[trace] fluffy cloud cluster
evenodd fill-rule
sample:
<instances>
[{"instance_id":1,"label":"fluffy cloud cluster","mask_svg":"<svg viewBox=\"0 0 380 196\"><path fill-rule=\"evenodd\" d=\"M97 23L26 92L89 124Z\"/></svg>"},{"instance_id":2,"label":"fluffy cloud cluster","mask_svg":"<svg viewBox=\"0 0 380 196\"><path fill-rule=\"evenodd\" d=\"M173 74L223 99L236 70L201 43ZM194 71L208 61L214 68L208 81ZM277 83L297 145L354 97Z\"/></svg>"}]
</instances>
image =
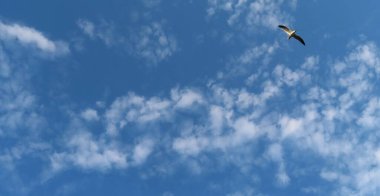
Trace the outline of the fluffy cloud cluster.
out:
<instances>
[{"instance_id":1,"label":"fluffy cloud cluster","mask_svg":"<svg viewBox=\"0 0 380 196\"><path fill-rule=\"evenodd\" d=\"M74 135L74 137L70 137L65 143L70 152L56 153L53 154L50 159L51 159L52 167L53 171L58 171L63 169L71 165L77 166L86 169L94 169L105 170L113 168L125 168L127 165L127 159L126 154L119 150L118 147L112 145L102 140L98 140L94 139L90 133L86 132L79 132Z\"/></svg>"},{"instance_id":2,"label":"fluffy cloud cluster","mask_svg":"<svg viewBox=\"0 0 380 196\"><path fill-rule=\"evenodd\" d=\"M210 83L205 91L186 88L174 88L167 97L144 97L131 93L126 96L117 98L105 112L102 118L106 128L106 137L114 138L132 131L141 130L141 134L127 151L129 155L131 164L141 165L156 153L173 153L179 155L179 160L188 160L189 167L197 173L202 172L202 166L196 162L205 159L204 154L213 154L218 160L222 159L225 164L232 164L244 171L253 167L264 167L262 162L274 162L278 169L272 174L275 179L274 183L278 186L287 186L292 183L292 178L305 178L304 173L297 171L308 168L287 168L288 162L297 161L297 158L287 154L307 153L310 158L324 160L324 164L314 165L322 180L339 184L334 193L352 195L379 192L379 187L376 183L380 177L380 155L379 136L376 132L377 126L375 122L379 121L379 99L374 81L378 78L378 47L373 43L369 42L357 46L343 58L336 60L330 67L330 74L322 85L312 74L321 70L319 57L315 56L308 57L297 69L291 69L284 65L273 66L272 73L257 77L265 80L261 82L259 89L250 90L245 87L239 88L228 88L216 83ZM75 153L91 153L86 157L99 156L99 162L94 162L97 166L114 164L122 166L126 164L120 150L112 151L110 162L102 162L103 158L108 157L106 147L96 147L103 142L98 141L97 145L88 144L86 148L72 141ZM265 141L264 151L259 153L253 149L256 143ZM320 187L301 186L299 190L318 192ZM291 108L285 103L292 99L298 99L297 105ZM153 138L147 129L154 127L160 131ZM85 163L74 163L85 168ZM59 160L55 155L53 160ZM87 161L94 160L90 157Z\"/></svg>"}]
</instances>

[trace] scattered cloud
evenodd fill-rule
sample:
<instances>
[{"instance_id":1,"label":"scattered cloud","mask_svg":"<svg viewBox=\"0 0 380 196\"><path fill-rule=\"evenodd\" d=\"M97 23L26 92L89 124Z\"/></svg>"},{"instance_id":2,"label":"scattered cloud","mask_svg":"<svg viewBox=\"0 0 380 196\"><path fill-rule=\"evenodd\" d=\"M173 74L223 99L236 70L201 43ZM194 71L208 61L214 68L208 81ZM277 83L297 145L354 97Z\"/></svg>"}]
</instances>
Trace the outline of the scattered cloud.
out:
<instances>
[{"instance_id":1,"label":"scattered cloud","mask_svg":"<svg viewBox=\"0 0 380 196\"><path fill-rule=\"evenodd\" d=\"M380 99L376 85L380 72L380 55L377 44L372 41L350 46L348 54L325 63L323 56L309 55L297 66L289 66L283 63L265 67L265 71L250 72L246 69L247 77L242 79L246 85L235 87L213 80L200 89L189 87L174 87L162 95L146 96L130 92L113 100L110 104L99 102L92 107L77 109L69 108L70 121L63 132L63 137L58 136L59 144L37 142L39 130L44 130L46 121L39 98L28 84L31 76L24 70L15 66L16 61L2 45L0 51L0 139L22 137L20 141L28 140L27 145L12 144L0 151L1 167L11 171L17 166L16 162L33 153L42 154L53 173L76 168L95 171L123 170L155 161L154 170L166 161L185 164L197 175L232 166L250 178L262 175L256 169L274 163L275 170L264 174L273 176L274 185L284 188L302 177L303 164L294 169L294 163L301 160L296 156L301 154L311 161L310 166L323 182L334 183L334 193L338 195L366 195L380 192L378 182L380 178L380 137L376 130L380 127L375 123L380 121ZM108 24L100 25L84 19L78 21L79 28L91 39L97 39L112 47L120 44L115 40L131 43L130 53L153 64L166 60L178 50L176 38L170 34L163 22L152 22L135 29L130 37L120 39ZM248 1L242 0L209 0L208 15L213 17L222 11L227 13L229 26L243 26L271 28L280 21L292 20L281 8L285 6L296 7L297 1L265 0ZM17 24L0 23L0 40L34 48L39 52L56 54L69 52L67 47L49 39L42 33L32 28ZM271 58L279 46L276 42L251 47L232 60L237 65L258 64L259 68L275 60ZM320 193L320 188L307 186L299 188L306 193ZM247 195L255 193L253 188L230 193L230 195ZM324 81L317 81L314 73L326 68ZM156 157L169 160L155 162ZM152 1L152 6L161 1ZM96 120L96 131L92 129ZM49 150L54 144L57 148Z\"/></svg>"},{"instance_id":2,"label":"scattered cloud","mask_svg":"<svg viewBox=\"0 0 380 196\"><path fill-rule=\"evenodd\" d=\"M154 22L149 25L142 26L139 31L135 32L131 37L131 42L132 46L131 49L135 55L146 60L150 63L156 64L166 59L174 54L178 49L177 42L174 36L168 33L164 30L164 26L162 22Z\"/></svg>"},{"instance_id":3,"label":"scattered cloud","mask_svg":"<svg viewBox=\"0 0 380 196\"><path fill-rule=\"evenodd\" d=\"M263 59L261 60L265 63L268 63L270 58L279 46L277 42L276 42L272 44L263 43L262 45L258 46L254 46L245 50L242 55L238 57L237 63L240 64L244 65L245 64L250 64L254 63L259 59Z\"/></svg>"},{"instance_id":4,"label":"scattered cloud","mask_svg":"<svg viewBox=\"0 0 380 196\"><path fill-rule=\"evenodd\" d=\"M82 30L82 32L90 38L90 39L95 40L97 39L101 41L106 45L110 47L113 46L120 44L123 44L124 42L123 38L121 37L117 34L116 33L114 25L110 22L103 20L99 23L95 24L92 22L88 20L84 19L79 19L77 22L78 27Z\"/></svg>"},{"instance_id":5,"label":"scattered cloud","mask_svg":"<svg viewBox=\"0 0 380 196\"><path fill-rule=\"evenodd\" d=\"M208 16L212 17L220 12L224 12L227 13L228 17L226 22L231 26L236 26L242 29L252 29L257 30L263 27L266 28L273 29L277 28L277 25L284 23L289 24L292 20L291 16L286 12L283 8L289 7L295 10L297 1L272 0L258 0L254 1L240 0L208 0L209 7L207 11Z\"/></svg>"},{"instance_id":6,"label":"scattered cloud","mask_svg":"<svg viewBox=\"0 0 380 196\"><path fill-rule=\"evenodd\" d=\"M129 54L145 60L148 64L155 65L167 59L175 53L178 49L176 38L165 29L164 23L159 21L151 22L147 25L143 25L135 27L127 33L129 35L123 35L119 33L126 29L118 29L118 31L113 23L102 20L99 24L85 19L81 19L77 21L78 28L79 26L83 33L93 40L101 40L106 45L110 47L116 47L128 51Z\"/></svg>"},{"instance_id":7,"label":"scattered cloud","mask_svg":"<svg viewBox=\"0 0 380 196\"><path fill-rule=\"evenodd\" d=\"M310 57L306 57L304 64L301 65L302 68L308 70L312 70L316 69L316 67L319 63L319 57L317 56L308 56Z\"/></svg>"},{"instance_id":8,"label":"scattered cloud","mask_svg":"<svg viewBox=\"0 0 380 196\"><path fill-rule=\"evenodd\" d=\"M142 124L152 122L163 119L167 118L170 114L171 102L167 100L156 97L147 100L146 98L131 93L126 96L117 98L112 104L110 108L106 112L105 116L107 121L107 132L111 135L117 135L120 129L122 129L129 123L138 123Z\"/></svg>"},{"instance_id":9,"label":"scattered cloud","mask_svg":"<svg viewBox=\"0 0 380 196\"><path fill-rule=\"evenodd\" d=\"M34 58L37 57L49 57L49 61L53 61L55 57L63 55L69 52L68 46L65 42L49 40L44 34L33 28L15 23L8 23L0 22L0 95L0 138L1 142L0 159L0 163L2 170L1 180L7 179L9 187L1 190L13 195L19 193L22 195L27 195L30 188L34 186L37 182L24 181L24 174L20 170L19 166L32 160L37 164L43 165L46 160L45 158L51 148L51 144L43 139L44 134L47 129L47 122L43 107L40 102L40 98L36 93L31 79L39 67L36 65L47 58ZM29 57L33 57L34 61L30 61Z\"/></svg>"},{"instance_id":10,"label":"scattered cloud","mask_svg":"<svg viewBox=\"0 0 380 196\"><path fill-rule=\"evenodd\" d=\"M224 81L229 78L243 77L250 74L251 76L246 79L246 84L251 85L253 81L258 79L259 77L263 77L265 73L262 73L262 69L263 65L269 65L272 61L276 53L279 48L279 44L276 42L272 43L263 43L259 45L254 44L244 49L240 54L234 55L229 59L226 68L218 73L218 78L220 81ZM254 69L254 73L252 73Z\"/></svg>"},{"instance_id":11,"label":"scattered cloud","mask_svg":"<svg viewBox=\"0 0 380 196\"><path fill-rule=\"evenodd\" d=\"M1 94L0 99L1 103L0 110L0 134L5 137L14 136L21 130L27 129L29 133L24 135L35 134L46 124L45 118L41 114L40 105L38 96L33 93L33 88L30 83L30 78L32 77L31 68L34 64L23 59L16 55L25 47L32 47L34 50L28 50L28 55L45 56L55 57L57 55L65 54L69 51L67 45L63 42L50 40L40 32L33 28L14 23L6 23L0 22L0 40L5 44L0 47L0 92Z\"/></svg>"},{"instance_id":12,"label":"scattered cloud","mask_svg":"<svg viewBox=\"0 0 380 196\"><path fill-rule=\"evenodd\" d=\"M355 46L346 56L332 61L325 86L316 83L313 74L323 62L319 56L309 56L294 69L282 64L270 67L267 72L259 72L255 75L249 75L242 81L251 80L257 84L252 88L251 84L237 88L229 87L215 81L200 89L185 87L176 87L168 91L166 95L149 97L132 93L116 98L111 104L101 103L94 103L94 107L70 111L69 114L78 114L68 126L62 139L58 149L51 151L47 150L51 144L46 144L27 150L16 146L0 152L0 161L5 169L12 170L13 164L29 154L38 153L44 154L50 167L52 175L73 168L103 172L141 166L148 161L153 162L164 154L173 157L173 162L187 165L194 173L201 174L208 171L204 162L212 162L216 168L233 166L253 176L260 175L254 172L253 168L262 167L267 163L274 163L276 168L272 173L268 174L273 176L275 186L286 187L299 177L295 168L289 166L295 153L307 154L311 159L323 159L323 164L314 166L319 172L320 180L338 184L336 194L366 194L378 191L379 187L376 183L380 177L380 156L379 135L371 133L379 127L375 124L380 120L379 98L373 85L377 75L379 53L376 44L369 42ZM0 138L9 137L10 133L23 129L22 125L28 126L29 131L32 126L36 130L43 128L44 118L38 110L38 98L23 84L27 81L18 75L19 71L13 68L13 60L3 51L0 56L2 64L8 67L1 77L1 95ZM282 103L288 101L296 97L300 100L294 108ZM91 131L94 120L104 128L103 132ZM131 132L138 133L126 143L120 140ZM264 141L265 151L254 151L256 144ZM303 191L321 191L314 187L305 187ZM306 90L293 91L301 86Z\"/></svg>"},{"instance_id":13,"label":"scattered cloud","mask_svg":"<svg viewBox=\"0 0 380 196\"><path fill-rule=\"evenodd\" d=\"M285 65L278 65L273 67L270 75L264 77L266 81L260 81L261 89L250 90L244 87L234 89L225 87L220 84L208 84L207 90L197 91L186 88L173 88L169 96L163 97L145 97L132 94L116 99L106 112L105 119L108 132L118 132L122 129L128 129L128 123L153 123L157 128L164 121L166 132L160 132L159 137L166 138L164 142L171 142L170 146L164 145L180 155L181 159L196 160L206 154L214 154L220 157L220 153L228 157L231 151L236 155L241 147L249 148L257 142L266 138L268 149L263 153L252 154L252 158L248 158L254 165L261 166L253 160L264 156L266 161L271 161L277 164L277 172L272 174L276 180L275 185L285 187L292 182L291 176L296 175L294 169L286 168L287 162L293 158L284 155L290 149L299 153L309 152L308 156L324 160L326 164L315 166L320 168L320 174L321 180L339 183L341 189L335 191L339 194L347 193L356 194L366 194L380 189L375 183L379 177L380 169L379 159L372 155L378 153L380 148L377 143L379 137L375 136L368 140L359 139L369 137L368 132L376 127L375 122L379 121L377 96L372 85L377 73L377 67L376 60L379 55L373 43L364 43L355 47L342 60L338 60L330 67L331 71L327 81L329 85L323 88L315 83L312 74L316 70L315 66L320 63L320 57L314 56L307 57L303 63L293 70ZM147 156L156 153L149 142L141 141L134 146L133 159L135 163L144 162ZM276 103L290 99L294 94L285 92L302 84L308 90L295 92L300 99L299 105L292 108ZM227 163L246 169L247 166L238 159L226 159ZM343 166L335 160L346 160L347 165ZM320 189L308 187L308 191L317 191ZM197 163L197 172L204 172ZM194 162L189 161L189 167L193 168ZM171 135L175 129L178 136ZM190 114L193 121L185 117ZM277 110L271 109L274 103ZM356 84L365 84L356 88ZM154 145L163 145L156 141ZM182 123L185 126L174 126Z\"/></svg>"}]
</instances>

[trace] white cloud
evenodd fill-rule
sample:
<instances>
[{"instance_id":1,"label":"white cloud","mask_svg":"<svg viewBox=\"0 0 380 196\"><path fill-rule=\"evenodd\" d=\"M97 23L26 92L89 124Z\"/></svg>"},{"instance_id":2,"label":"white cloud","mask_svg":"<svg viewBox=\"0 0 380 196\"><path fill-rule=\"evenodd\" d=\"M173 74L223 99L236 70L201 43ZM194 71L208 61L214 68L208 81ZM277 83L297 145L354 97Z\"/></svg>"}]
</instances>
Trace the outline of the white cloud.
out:
<instances>
[{"instance_id":1,"label":"white cloud","mask_svg":"<svg viewBox=\"0 0 380 196\"><path fill-rule=\"evenodd\" d=\"M285 116L281 118L279 123L281 126L283 132L283 136L286 137L293 135L297 135L298 131L299 132L304 130L302 130L304 122L302 119L298 119L290 118L286 116Z\"/></svg>"},{"instance_id":2,"label":"white cloud","mask_svg":"<svg viewBox=\"0 0 380 196\"><path fill-rule=\"evenodd\" d=\"M11 73L11 69L9 64L9 60L8 60L7 56L3 50L2 46L1 48L0 46L0 76L3 77L9 77Z\"/></svg>"},{"instance_id":3,"label":"white cloud","mask_svg":"<svg viewBox=\"0 0 380 196\"><path fill-rule=\"evenodd\" d=\"M335 173L337 172L329 171L322 171L320 174L320 176L324 179L328 181L334 181L338 179L340 175L340 174Z\"/></svg>"},{"instance_id":4,"label":"white cloud","mask_svg":"<svg viewBox=\"0 0 380 196\"><path fill-rule=\"evenodd\" d=\"M77 24L81 30L82 30L84 34L88 35L90 38L94 38L95 36L95 25L91 22L87 20L81 19L77 21Z\"/></svg>"},{"instance_id":5,"label":"white cloud","mask_svg":"<svg viewBox=\"0 0 380 196\"><path fill-rule=\"evenodd\" d=\"M225 122L224 111L222 107L213 105L215 106L211 106L209 113L210 117L211 128L214 132L214 134L219 135L222 130L223 127Z\"/></svg>"},{"instance_id":6,"label":"white cloud","mask_svg":"<svg viewBox=\"0 0 380 196\"><path fill-rule=\"evenodd\" d=\"M380 148L378 144L379 136L374 131L380 119L380 99L373 84L377 78L378 60L377 46L372 43L365 43L355 48L343 58L334 62L324 85L315 84L311 73L317 65L322 65L321 57L313 56L307 57L299 68L291 69L284 65L269 67L267 73L261 72L257 75L251 75L258 85L234 88L211 82L203 91L192 88L173 88L168 96L144 96L131 93L114 100L110 106L102 105L99 111L90 108L79 112L78 120L85 125L89 121L97 121L104 124L106 131L98 135L77 127L69 132L62 145L62 149L49 155L53 170L58 171L72 167L94 170L106 171L112 169L124 169L130 166L137 166L152 158L157 149L163 154L174 152L184 156L173 158L192 161L190 166L199 173L207 172L199 161L204 158L207 152L207 159L216 158L220 167L231 164L248 173L258 165L264 165L268 160L278 163L278 169L272 174L278 186L286 186L291 183L294 169L285 168L298 153L306 153L310 158L322 159L321 164L312 165L321 170L320 177L324 180L336 183L342 194L346 191L364 195L379 190L380 169ZM24 123L30 127L43 121L36 110L38 106L38 98L22 85L26 82L19 78L10 65L12 61L5 56L0 56L0 62L8 63L4 67L0 67L0 71L5 70L0 81L4 81L0 87L1 95L0 116L0 136L4 135L4 129L14 129ZM131 143L120 145L118 134L121 130L138 132L138 137L131 139ZM0 162L10 165L12 161L23 153L1 153ZM152 28L150 33L158 43L166 45L168 41ZM242 0L235 4L230 1L224 8L228 11L246 3ZM293 95L284 92L294 89L295 97L299 98L296 105L287 105ZM256 58L255 54L247 52L242 61L249 63ZM255 145L265 140L264 152L253 151ZM90 36L95 36L91 26L84 28ZM255 10L266 10L257 3ZM289 148L294 156L286 156ZM159 135L157 140L145 138L155 138L155 134ZM312 78L308 82L302 83L307 78ZM299 82L305 87L300 89ZM153 133L150 129L160 130Z\"/></svg>"},{"instance_id":7,"label":"white cloud","mask_svg":"<svg viewBox=\"0 0 380 196\"><path fill-rule=\"evenodd\" d=\"M301 70L293 71L286 67L282 65L277 65L275 68L274 73L277 79L282 83L282 82L289 86L293 86L297 84L297 83L301 81L305 83L306 82L309 80L309 76L306 75L304 71Z\"/></svg>"},{"instance_id":8,"label":"white cloud","mask_svg":"<svg viewBox=\"0 0 380 196\"><path fill-rule=\"evenodd\" d=\"M273 84L273 82L271 81L266 81L265 83L264 81L263 88L264 89L261 93L258 98L257 103L259 105L263 104L271 98L275 96L279 95L280 91L280 86Z\"/></svg>"},{"instance_id":9,"label":"white cloud","mask_svg":"<svg viewBox=\"0 0 380 196\"><path fill-rule=\"evenodd\" d=\"M348 57L348 60L352 61L356 61L360 63L364 63L371 67L374 67L378 74L379 72L380 74L380 60L378 56L378 49L376 45L372 42L369 42L358 46L355 50L355 51L351 53Z\"/></svg>"},{"instance_id":10,"label":"white cloud","mask_svg":"<svg viewBox=\"0 0 380 196\"><path fill-rule=\"evenodd\" d=\"M114 25L111 23L104 20L97 24L85 19L79 19L77 22L78 27L82 30L82 32L86 35L91 39L98 39L108 46L113 46L119 44L123 44L123 38L119 37L120 36L116 34Z\"/></svg>"},{"instance_id":11,"label":"white cloud","mask_svg":"<svg viewBox=\"0 0 380 196\"><path fill-rule=\"evenodd\" d=\"M94 139L90 133L86 132L79 132L79 133L72 135L72 137L67 140L67 146L70 150L67 152L55 153L50 156L51 165L54 172L62 170L71 165L73 165L85 169L94 169L103 171L115 168L123 168L127 167L127 155L123 152L117 146L107 143L101 139L99 140Z\"/></svg>"},{"instance_id":12,"label":"white cloud","mask_svg":"<svg viewBox=\"0 0 380 196\"><path fill-rule=\"evenodd\" d=\"M281 0L258 0L254 1L240 0L208 0L209 7L207 11L209 16L213 16L222 11L227 13L228 15L227 23L232 26L238 26L244 28L258 29L262 27L273 29L277 27L278 24L285 23L289 24L292 19L288 13L282 10L285 7L290 7L295 9L297 3L298 2L294 0L290 2Z\"/></svg>"},{"instance_id":13,"label":"white cloud","mask_svg":"<svg viewBox=\"0 0 380 196\"><path fill-rule=\"evenodd\" d=\"M287 186L290 182L291 181L290 178L283 168L284 167L280 166L279 170L276 176L276 179L279 186Z\"/></svg>"},{"instance_id":14,"label":"white cloud","mask_svg":"<svg viewBox=\"0 0 380 196\"><path fill-rule=\"evenodd\" d=\"M182 154L187 155L196 155L200 153L209 143L207 139L205 138L189 137L185 137L187 138L178 138L174 140L173 145L173 149Z\"/></svg>"},{"instance_id":15,"label":"white cloud","mask_svg":"<svg viewBox=\"0 0 380 196\"><path fill-rule=\"evenodd\" d=\"M32 131L36 131L42 127L44 123L44 118L39 114L38 107L38 98L31 91L29 84L25 77L29 74L23 74L25 67L21 66L16 67L13 59L8 58L8 55L2 50L0 50L0 71L4 71L0 80L1 83L0 88L0 102L2 103L0 106L0 135L6 136L17 135L18 131L27 128L29 134L36 134Z\"/></svg>"},{"instance_id":16,"label":"white cloud","mask_svg":"<svg viewBox=\"0 0 380 196\"><path fill-rule=\"evenodd\" d=\"M164 26L162 22L152 22L152 24L141 27L139 31L134 33L131 38L131 42L133 45L131 49L133 53L139 57L144 59L150 63L155 64L167 59L175 53L178 49L176 40L174 36L165 31Z\"/></svg>"},{"instance_id":17,"label":"white cloud","mask_svg":"<svg viewBox=\"0 0 380 196\"><path fill-rule=\"evenodd\" d=\"M154 122L157 120L166 119L170 114L170 108L172 107L172 103L168 100L161 100L160 98L154 97L147 100L143 97L132 94L127 95L129 96L121 97L115 100L111 106L106 112L105 116L107 121L107 132L112 135L115 135L129 123L139 123L143 124L145 123Z\"/></svg>"},{"instance_id":18,"label":"white cloud","mask_svg":"<svg viewBox=\"0 0 380 196\"><path fill-rule=\"evenodd\" d=\"M268 161L274 161L279 167L273 174L277 186L287 186L291 183L295 168L285 168L297 153L306 153L308 157L322 159L324 164L315 166L320 170L321 179L337 183L341 189L336 192L343 193L343 189L356 193L366 193L377 189L375 182L379 177L379 148L377 144L377 135L365 142L361 138L367 138L368 131L376 127L375 122L379 121L377 96L371 87L373 77L366 77L368 73L376 69L375 63L365 58L352 56L372 56L370 55L360 55L363 46L358 46L341 61L338 70L336 62L331 68L330 76L326 76L326 86L314 84L313 73L317 65L321 65L320 57L314 56L307 57L296 69L290 69L285 64L268 68L269 76L262 72L256 77L264 80L258 80L255 88L242 87L238 88L225 87L217 82L209 84L203 92L192 88L173 88L167 96L144 97L132 93L118 98L107 108L104 115L97 115L104 120L108 134L115 135L121 130L141 129L142 138L149 136L150 127L161 131L157 134L164 138L163 142L156 140L152 143L136 138L130 151L133 165L143 164L157 148L152 146L166 146L165 153L175 152L181 155L181 161L190 159L189 166L199 173L206 172L198 161L207 154L216 156L227 164L232 164L244 171ZM69 157L89 151L101 157L105 156L102 150L87 150L77 143L71 147L76 153L64 155ZM267 151L261 153L250 151L255 144L263 140L268 142L264 144ZM107 149L109 145L90 138L94 142L98 149ZM294 96L300 98L295 106L284 104ZM80 167L101 168L94 165L70 162ZM240 158L248 152L252 153L250 157ZM289 148L292 152L292 156L286 156ZM283 92L294 90L295 95ZM343 165L335 160L341 160L348 164ZM352 80L358 84L368 84L356 87ZM140 124L137 128L128 125ZM120 156L125 154L116 149ZM376 52L371 58L377 59ZM110 168L111 162L104 168ZM100 160L96 165L103 165ZM303 88L299 90L299 82Z\"/></svg>"},{"instance_id":19,"label":"white cloud","mask_svg":"<svg viewBox=\"0 0 380 196\"><path fill-rule=\"evenodd\" d=\"M259 136L260 133L258 129L254 123L252 121L245 117L237 118L233 125L234 130L235 128L235 133L233 138L231 138L232 140L238 144L241 144L254 138L258 136Z\"/></svg>"},{"instance_id":20,"label":"white cloud","mask_svg":"<svg viewBox=\"0 0 380 196\"><path fill-rule=\"evenodd\" d=\"M258 100L258 96L254 94L247 92L247 90L246 89L242 89L239 93L237 98L238 106L239 107L243 109L249 108L251 106L257 104Z\"/></svg>"},{"instance_id":21,"label":"white cloud","mask_svg":"<svg viewBox=\"0 0 380 196\"><path fill-rule=\"evenodd\" d=\"M84 19L80 19L76 22L78 26L86 36L93 40L99 40L109 47L121 48L125 50L130 54L144 60L151 65L155 65L169 58L178 51L177 40L165 27L164 22L158 21L152 21L147 25L143 25L135 27L126 33L124 29L118 28L111 22L103 20L97 23Z\"/></svg>"},{"instance_id":22,"label":"white cloud","mask_svg":"<svg viewBox=\"0 0 380 196\"><path fill-rule=\"evenodd\" d=\"M274 161L278 162L282 162L283 158L283 153L282 146L279 144L273 144L269 146L267 153L270 159L272 159Z\"/></svg>"},{"instance_id":23,"label":"white cloud","mask_svg":"<svg viewBox=\"0 0 380 196\"><path fill-rule=\"evenodd\" d=\"M278 43L276 41L274 44L270 44L264 43L259 46L254 46L245 50L242 55L238 57L237 63L242 64L251 64L255 62L258 58L260 58L264 59L263 62L268 62L271 55L273 55L275 52L279 47Z\"/></svg>"},{"instance_id":24,"label":"white cloud","mask_svg":"<svg viewBox=\"0 0 380 196\"><path fill-rule=\"evenodd\" d=\"M380 100L377 98L372 98L368 103L364 111L363 110L362 115L358 120L358 124L369 128L373 128L377 127L380 117Z\"/></svg>"},{"instance_id":25,"label":"white cloud","mask_svg":"<svg viewBox=\"0 0 380 196\"><path fill-rule=\"evenodd\" d=\"M247 75L251 75L251 77L247 78L245 82L249 85L252 85L253 81L258 80L259 77L264 77L264 73L262 69L263 65L269 65L277 51L280 45L276 42L272 42L274 43L270 43L252 44L246 48L240 53L235 55L230 56L226 68L218 73L218 79L221 81L226 81L226 79L233 79L239 77L244 77ZM252 71L253 67L257 67L253 74Z\"/></svg>"},{"instance_id":26,"label":"white cloud","mask_svg":"<svg viewBox=\"0 0 380 196\"><path fill-rule=\"evenodd\" d=\"M279 24L289 19L285 19L288 17L285 13L280 10L280 7L283 2L284 1L263 0L258 0L253 2L248 6L250 7L250 11L248 15L247 20L252 21L248 23L255 24L259 24L273 29Z\"/></svg>"},{"instance_id":27,"label":"white cloud","mask_svg":"<svg viewBox=\"0 0 380 196\"><path fill-rule=\"evenodd\" d=\"M44 52L56 54L64 54L70 51L69 50L66 43L62 42L55 42L50 40L44 35L38 31L33 28L17 24L6 24L0 21L0 39L5 40L9 40L17 42L23 45L31 45L36 47Z\"/></svg>"},{"instance_id":28,"label":"white cloud","mask_svg":"<svg viewBox=\"0 0 380 196\"><path fill-rule=\"evenodd\" d=\"M319 63L319 57L317 56L308 56L310 57L306 57L305 61L301 66L303 69L310 70L316 69L316 67Z\"/></svg>"},{"instance_id":29,"label":"white cloud","mask_svg":"<svg viewBox=\"0 0 380 196\"><path fill-rule=\"evenodd\" d=\"M35 77L34 74L38 72L39 64L41 63L40 58L34 58L35 56L42 57L49 57L52 61L56 56L65 54L69 52L67 44L63 42L50 40L46 35L33 28L14 23L5 23L0 21L0 95L0 139L3 141L9 141L1 144L0 157L0 163L4 172L8 172L7 177L11 184L16 180L20 187L17 187L17 191L22 192L26 195L30 185L35 182L23 182L23 180L19 175L19 166L32 159L37 161L42 164L45 164L45 158L48 152L52 150L50 141L44 141L42 136L48 128L44 107L40 102L40 98L36 93L31 78ZM31 55L33 60L30 60L29 55Z\"/></svg>"},{"instance_id":30,"label":"white cloud","mask_svg":"<svg viewBox=\"0 0 380 196\"><path fill-rule=\"evenodd\" d=\"M268 150L267 148L266 156L271 160L277 163L278 165L278 170L276 176L276 184L282 187L286 186L290 183L291 179L290 178L286 172L284 159L283 154L283 149L281 144L277 143L272 143L274 144L269 145Z\"/></svg>"},{"instance_id":31,"label":"white cloud","mask_svg":"<svg viewBox=\"0 0 380 196\"><path fill-rule=\"evenodd\" d=\"M259 74L257 73L253 74L251 74L247 79L245 83L246 83L247 86L252 86L257 80L259 76Z\"/></svg>"},{"instance_id":32,"label":"white cloud","mask_svg":"<svg viewBox=\"0 0 380 196\"><path fill-rule=\"evenodd\" d=\"M187 108L192 106L197 103L199 104L203 102L203 98L201 94L200 93L195 91L196 90L186 89L181 91L180 92L178 88L171 90L171 97L176 103L176 107L181 108Z\"/></svg>"},{"instance_id":33,"label":"white cloud","mask_svg":"<svg viewBox=\"0 0 380 196\"><path fill-rule=\"evenodd\" d=\"M93 109L89 108L85 110L81 113L82 118L83 118L88 121L95 121L99 120L99 117L97 111Z\"/></svg>"},{"instance_id":34,"label":"white cloud","mask_svg":"<svg viewBox=\"0 0 380 196\"><path fill-rule=\"evenodd\" d=\"M148 157L152 152L154 145L153 141L149 139L145 139L139 143L134 147L133 158L134 164L139 165L145 162Z\"/></svg>"}]
</instances>

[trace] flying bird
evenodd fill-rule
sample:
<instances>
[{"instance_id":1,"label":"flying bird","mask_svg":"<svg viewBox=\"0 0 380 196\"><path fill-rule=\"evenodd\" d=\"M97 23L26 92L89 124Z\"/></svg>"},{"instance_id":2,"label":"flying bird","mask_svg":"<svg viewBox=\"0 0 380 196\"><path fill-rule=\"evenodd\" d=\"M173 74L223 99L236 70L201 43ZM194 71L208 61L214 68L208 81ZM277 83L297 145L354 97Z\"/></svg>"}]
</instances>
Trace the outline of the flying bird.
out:
<instances>
[{"instance_id":1,"label":"flying bird","mask_svg":"<svg viewBox=\"0 0 380 196\"><path fill-rule=\"evenodd\" d=\"M292 37L296 39L302 43L304 46L305 44L305 43L303 39L298 35L297 36L296 31L289 28L283 25L281 25L277 26L282 29L284 32L288 34L288 39L290 39Z\"/></svg>"}]
</instances>

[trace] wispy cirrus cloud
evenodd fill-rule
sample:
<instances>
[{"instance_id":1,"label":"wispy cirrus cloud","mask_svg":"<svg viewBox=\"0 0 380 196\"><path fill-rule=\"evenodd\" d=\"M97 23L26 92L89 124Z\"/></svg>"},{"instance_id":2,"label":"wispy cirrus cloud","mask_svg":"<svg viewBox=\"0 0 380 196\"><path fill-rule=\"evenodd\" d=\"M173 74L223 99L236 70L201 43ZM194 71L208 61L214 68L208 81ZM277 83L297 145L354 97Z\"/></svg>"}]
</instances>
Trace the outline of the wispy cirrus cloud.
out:
<instances>
[{"instance_id":1,"label":"wispy cirrus cloud","mask_svg":"<svg viewBox=\"0 0 380 196\"><path fill-rule=\"evenodd\" d=\"M131 55L144 60L149 64L155 65L162 61L166 60L178 51L177 41L175 37L165 29L164 23L159 21L150 22L146 25L142 25L134 28L126 33L129 35L123 35L119 32L124 30L119 28L120 31L116 31L115 27L112 23L104 21L96 23L83 19L77 21L78 28L79 26L83 33L93 40L98 39L105 43L107 46L121 48L127 51Z\"/></svg>"},{"instance_id":2,"label":"wispy cirrus cloud","mask_svg":"<svg viewBox=\"0 0 380 196\"><path fill-rule=\"evenodd\" d=\"M247 84L251 83L258 78L263 75L263 70L264 70L262 65L268 65L272 63L279 48L279 44L276 42L271 43L252 44L241 52L239 54L231 55L228 60L225 68L218 73L218 78L220 81L224 81L228 79L228 78L232 79L238 77L244 77L251 74L251 77L246 79Z\"/></svg>"},{"instance_id":3,"label":"wispy cirrus cloud","mask_svg":"<svg viewBox=\"0 0 380 196\"><path fill-rule=\"evenodd\" d=\"M100 22L95 24L94 22L84 19L79 19L77 22L78 27L82 30L83 33L91 39L93 40L97 39L101 41L106 45L110 47L113 46L124 43L123 42L123 38L119 36L116 32L114 25L110 22L103 20Z\"/></svg>"}]
</instances>

